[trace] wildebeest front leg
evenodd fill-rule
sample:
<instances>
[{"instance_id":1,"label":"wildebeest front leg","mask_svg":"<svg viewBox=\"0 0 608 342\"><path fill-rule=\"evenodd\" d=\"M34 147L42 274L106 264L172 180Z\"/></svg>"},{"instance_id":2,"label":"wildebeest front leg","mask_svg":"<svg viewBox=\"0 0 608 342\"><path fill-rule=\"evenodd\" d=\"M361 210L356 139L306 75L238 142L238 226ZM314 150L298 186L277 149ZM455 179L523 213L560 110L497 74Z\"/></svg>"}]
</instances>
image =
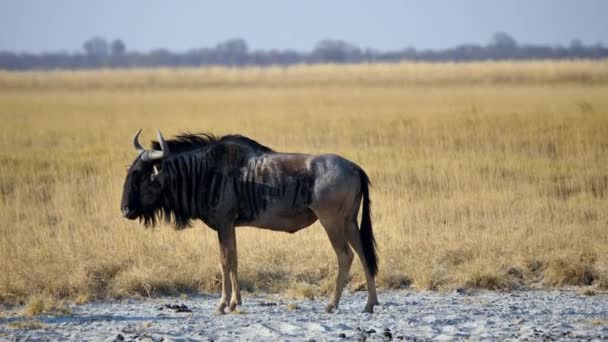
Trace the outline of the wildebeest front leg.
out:
<instances>
[{"instance_id":1,"label":"wildebeest front leg","mask_svg":"<svg viewBox=\"0 0 608 342\"><path fill-rule=\"evenodd\" d=\"M241 300L240 288L238 282L238 261L236 243L236 238L233 226L232 239L233 242L230 249L231 253L230 272L231 285L232 289L229 311L234 311L238 305L242 305Z\"/></svg>"},{"instance_id":2,"label":"wildebeest front leg","mask_svg":"<svg viewBox=\"0 0 608 342\"><path fill-rule=\"evenodd\" d=\"M217 314L224 314L224 310L228 305L229 297L236 297L236 292L232 295L231 271L236 263L236 243L234 226L229 226L218 229L218 234L220 254L220 265L222 273L222 295L217 308ZM238 290L238 286L237 288L234 290Z\"/></svg>"}]
</instances>

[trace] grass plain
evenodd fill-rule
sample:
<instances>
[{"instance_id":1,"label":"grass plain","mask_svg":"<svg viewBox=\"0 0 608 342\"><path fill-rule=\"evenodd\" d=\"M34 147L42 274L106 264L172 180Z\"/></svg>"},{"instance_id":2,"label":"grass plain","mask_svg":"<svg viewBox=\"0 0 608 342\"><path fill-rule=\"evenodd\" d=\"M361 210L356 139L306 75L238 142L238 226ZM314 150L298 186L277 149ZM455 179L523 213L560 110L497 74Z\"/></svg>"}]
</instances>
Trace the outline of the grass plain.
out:
<instances>
[{"instance_id":1,"label":"grass plain","mask_svg":"<svg viewBox=\"0 0 608 342\"><path fill-rule=\"evenodd\" d=\"M520 286L551 287L577 285L608 289L608 61L447 63L446 64L413 63L341 66L331 65L282 68L122 70L0 73L0 302L11 303L47 296L79 302L110 297L171 294L193 291L213 291L219 288L217 237L200 222L192 229L176 231L166 225L149 230L120 216L120 198L126 169L135 156L130 140L138 128L144 128L143 138L152 139L157 126L168 136L181 132L241 133L280 151L339 154L360 164L370 175L374 227L381 262L378 282L381 289L408 286L437 290L470 287L510 289ZM330 292L338 263L323 229L317 224L293 235L248 228L237 229L240 280L245 290L284 291L309 297ZM357 260L353 266L351 288L360 287L362 272Z\"/></svg>"}]
</instances>

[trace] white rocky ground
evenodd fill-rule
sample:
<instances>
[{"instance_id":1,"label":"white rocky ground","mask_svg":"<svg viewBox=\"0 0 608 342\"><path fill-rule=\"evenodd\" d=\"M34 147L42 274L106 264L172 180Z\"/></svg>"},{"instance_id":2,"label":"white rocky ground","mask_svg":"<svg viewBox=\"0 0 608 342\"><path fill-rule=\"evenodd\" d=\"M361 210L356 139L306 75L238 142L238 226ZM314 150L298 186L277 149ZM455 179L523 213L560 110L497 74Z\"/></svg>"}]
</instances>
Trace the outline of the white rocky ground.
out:
<instances>
[{"instance_id":1,"label":"white rocky ground","mask_svg":"<svg viewBox=\"0 0 608 342\"><path fill-rule=\"evenodd\" d=\"M15 329L15 322L29 319L20 316L20 308L14 308L0 316L0 340L57 340L96 341L100 340L207 341L223 341L246 340L256 341L361 340L537 340L608 340L608 295L584 296L574 291L529 291L502 293L484 291L469 293L465 291L448 293L402 291L379 292L381 304L373 315L361 313L366 297L365 292L345 293L339 310L333 314L323 313L325 298L314 300L286 300L274 295L245 295L241 313L216 316L213 312L218 296L197 296L189 298L167 298L102 302L72 307L73 315L62 317L42 316L35 318L45 326L40 329ZM184 304L191 312L180 312L165 305Z\"/></svg>"}]
</instances>

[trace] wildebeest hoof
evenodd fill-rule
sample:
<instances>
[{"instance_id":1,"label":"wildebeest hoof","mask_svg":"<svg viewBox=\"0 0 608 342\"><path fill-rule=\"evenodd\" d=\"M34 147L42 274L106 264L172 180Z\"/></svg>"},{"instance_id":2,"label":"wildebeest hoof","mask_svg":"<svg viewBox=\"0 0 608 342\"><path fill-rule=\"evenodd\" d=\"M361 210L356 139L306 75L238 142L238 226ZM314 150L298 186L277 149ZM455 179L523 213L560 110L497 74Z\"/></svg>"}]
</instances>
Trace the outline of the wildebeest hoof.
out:
<instances>
[{"instance_id":1,"label":"wildebeest hoof","mask_svg":"<svg viewBox=\"0 0 608 342\"><path fill-rule=\"evenodd\" d=\"M237 304L239 303L235 302L232 302L229 307L229 311L231 312L235 311L236 307L237 309Z\"/></svg>"},{"instance_id":2,"label":"wildebeest hoof","mask_svg":"<svg viewBox=\"0 0 608 342\"><path fill-rule=\"evenodd\" d=\"M215 314L218 315L224 315L225 313L224 308L225 310L226 304L224 303L220 303L222 304L219 304L215 311Z\"/></svg>"},{"instance_id":3,"label":"wildebeest hoof","mask_svg":"<svg viewBox=\"0 0 608 342\"><path fill-rule=\"evenodd\" d=\"M325 312L328 313L332 313L335 307L334 304L328 304L325 308Z\"/></svg>"},{"instance_id":4,"label":"wildebeest hoof","mask_svg":"<svg viewBox=\"0 0 608 342\"><path fill-rule=\"evenodd\" d=\"M373 309L374 305L372 304L367 304L364 309L363 312L364 313L373 313Z\"/></svg>"}]
</instances>

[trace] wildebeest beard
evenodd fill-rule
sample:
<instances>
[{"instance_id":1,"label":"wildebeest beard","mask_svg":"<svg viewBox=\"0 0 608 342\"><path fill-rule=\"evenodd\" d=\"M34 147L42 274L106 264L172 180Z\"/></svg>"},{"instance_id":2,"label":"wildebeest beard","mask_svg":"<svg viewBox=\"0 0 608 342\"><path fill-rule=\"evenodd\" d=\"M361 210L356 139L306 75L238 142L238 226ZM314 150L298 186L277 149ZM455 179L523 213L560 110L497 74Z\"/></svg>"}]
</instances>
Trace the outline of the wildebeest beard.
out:
<instances>
[{"instance_id":1,"label":"wildebeest beard","mask_svg":"<svg viewBox=\"0 0 608 342\"><path fill-rule=\"evenodd\" d=\"M213 187L211 183L217 180L218 175L209 171L209 162L199 154L192 154L178 156L161 162L161 170L164 183L161 200L157 206L151 210L142 212L140 219L146 227L154 227L161 220L179 230L192 226L192 219L202 218L202 213L207 205L209 187Z\"/></svg>"}]
</instances>

